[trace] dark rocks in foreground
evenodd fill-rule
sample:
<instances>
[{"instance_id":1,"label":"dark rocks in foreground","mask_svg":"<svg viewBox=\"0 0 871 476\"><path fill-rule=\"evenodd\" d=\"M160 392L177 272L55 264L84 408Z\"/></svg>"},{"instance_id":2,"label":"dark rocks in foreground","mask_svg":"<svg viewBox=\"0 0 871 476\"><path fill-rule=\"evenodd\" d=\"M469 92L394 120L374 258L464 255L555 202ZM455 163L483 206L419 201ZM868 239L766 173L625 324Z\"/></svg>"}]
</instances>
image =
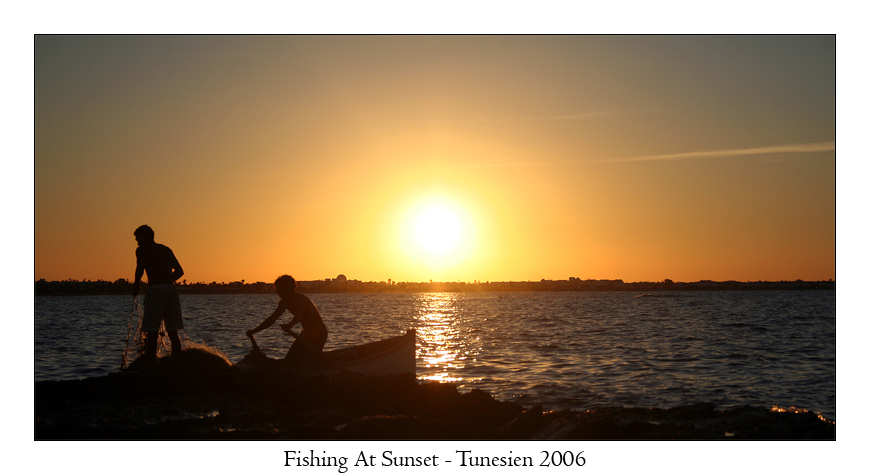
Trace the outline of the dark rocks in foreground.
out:
<instances>
[{"instance_id":1,"label":"dark rocks in foreground","mask_svg":"<svg viewBox=\"0 0 871 476\"><path fill-rule=\"evenodd\" d=\"M718 410L711 404L699 404L668 409L608 407L579 412L569 411L544 412L540 406L525 409L514 403L498 401L479 389L463 394L452 384L419 382L410 376L381 377L325 376L294 376L284 373L243 373L221 358L206 356L195 350L185 350L180 356L164 358L147 370L137 360L127 371L89 379L35 383L35 440L233 440L258 439L303 440L731 440L835 440L834 424L806 411L775 411L757 406Z\"/></svg>"}]
</instances>

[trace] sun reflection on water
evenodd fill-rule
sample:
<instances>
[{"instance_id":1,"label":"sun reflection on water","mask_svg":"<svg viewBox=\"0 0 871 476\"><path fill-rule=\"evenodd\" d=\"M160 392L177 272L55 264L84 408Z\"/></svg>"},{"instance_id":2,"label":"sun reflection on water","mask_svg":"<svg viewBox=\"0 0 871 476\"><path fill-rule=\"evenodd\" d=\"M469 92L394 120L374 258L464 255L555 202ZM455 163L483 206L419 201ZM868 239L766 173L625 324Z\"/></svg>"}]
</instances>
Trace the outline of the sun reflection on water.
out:
<instances>
[{"instance_id":1,"label":"sun reflection on water","mask_svg":"<svg viewBox=\"0 0 871 476\"><path fill-rule=\"evenodd\" d=\"M467 361L474 360L469 344L477 338L463 331L461 309L458 302L458 296L450 293L428 293L417 295L415 305L417 313L415 320L419 342L417 356L423 367L418 373L422 379L443 382L458 382L464 380L457 371L464 369Z\"/></svg>"}]
</instances>

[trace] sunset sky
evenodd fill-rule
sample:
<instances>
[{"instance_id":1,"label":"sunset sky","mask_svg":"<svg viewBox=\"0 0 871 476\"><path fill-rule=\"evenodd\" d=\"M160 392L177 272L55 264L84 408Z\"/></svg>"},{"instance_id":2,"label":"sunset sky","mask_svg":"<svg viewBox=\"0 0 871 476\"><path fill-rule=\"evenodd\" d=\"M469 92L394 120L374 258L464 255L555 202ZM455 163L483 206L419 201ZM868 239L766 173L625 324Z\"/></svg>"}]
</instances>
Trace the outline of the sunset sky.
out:
<instances>
[{"instance_id":1,"label":"sunset sky","mask_svg":"<svg viewBox=\"0 0 871 476\"><path fill-rule=\"evenodd\" d=\"M157 241L173 248L189 282L271 281L285 272L306 281L343 275L365 281L495 281L582 278L640 281L835 279L835 36L36 36L34 42L35 279L133 279L136 226L152 225Z\"/></svg>"}]
</instances>

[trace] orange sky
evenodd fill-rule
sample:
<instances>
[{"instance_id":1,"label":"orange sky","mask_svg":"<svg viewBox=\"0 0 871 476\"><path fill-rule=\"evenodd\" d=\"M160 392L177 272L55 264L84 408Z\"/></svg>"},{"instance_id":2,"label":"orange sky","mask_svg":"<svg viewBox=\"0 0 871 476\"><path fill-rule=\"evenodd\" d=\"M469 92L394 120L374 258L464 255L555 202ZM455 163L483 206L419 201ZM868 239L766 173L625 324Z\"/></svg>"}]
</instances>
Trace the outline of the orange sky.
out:
<instances>
[{"instance_id":1,"label":"orange sky","mask_svg":"<svg viewBox=\"0 0 871 476\"><path fill-rule=\"evenodd\" d=\"M190 282L269 281L286 272L306 281L342 275L365 281L489 281L581 278L650 281L835 279L835 42L833 36L470 36L278 36L95 36L36 36L35 41L35 280L134 278L134 229L145 222L155 229L156 240L173 248ZM427 228L435 242L453 242L448 250L430 251L413 227L431 207L439 207L452 221ZM456 227L454 237L437 236L447 227Z\"/></svg>"}]
</instances>

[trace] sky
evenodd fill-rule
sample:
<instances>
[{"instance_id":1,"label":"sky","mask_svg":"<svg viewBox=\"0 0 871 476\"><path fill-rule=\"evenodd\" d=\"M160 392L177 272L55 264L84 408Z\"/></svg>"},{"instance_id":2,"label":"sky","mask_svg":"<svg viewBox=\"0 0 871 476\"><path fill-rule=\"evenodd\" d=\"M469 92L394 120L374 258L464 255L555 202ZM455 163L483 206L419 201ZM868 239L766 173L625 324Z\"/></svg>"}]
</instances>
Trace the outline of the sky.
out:
<instances>
[{"instance_id":1,"label":"sky","mask_svg":"<svg viewBox=\"0 0 871 476\"><path fill-rule=\"evenodd\" d=\"M171 246L184 269L186 282L271 281L283 273L306 281L339 276L366 281L519 281L547 279L622 279L626 281L824 280L835 279L835 36L684 35L270 36L68 36L34 36L34 280L132 280L135 266L133 230L144 223L153 227L157 242Z\"/></svg>"}]
</instances>

